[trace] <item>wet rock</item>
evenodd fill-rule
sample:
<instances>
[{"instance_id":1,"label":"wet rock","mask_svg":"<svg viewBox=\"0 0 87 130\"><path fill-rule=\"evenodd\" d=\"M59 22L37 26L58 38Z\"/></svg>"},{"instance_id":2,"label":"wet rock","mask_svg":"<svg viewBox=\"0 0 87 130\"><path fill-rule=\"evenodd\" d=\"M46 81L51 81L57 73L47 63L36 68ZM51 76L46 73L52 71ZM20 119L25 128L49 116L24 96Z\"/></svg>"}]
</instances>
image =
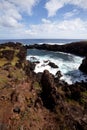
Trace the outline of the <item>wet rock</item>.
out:
<instances>
[{"instance_id":1,"label":"wet rock","mask_svg":"<svg viewBox=\"0 0 87 130\"><path fill-rule=\"evenodd\" d=\"M57 71L56 75L55 75L59 80L62 76L61 71Z\"/></svg>"},{"instance_id":2,"label":"wet rock","mask_svg":"<svg viewBox=\"0 0 87 130\"><path fill-rule=\"evenodd\" d=\"M41 62L39 61L36 61L32 63L36 64L39 64Z\"/></svg>"},{"instance_id":3,"label":"wet rock","mask_svg":"<svg viewBox=\"0 0 87 130\"><path fill-rule=\"evenodd\" d=\"M58 67L55 63L51 62L50 62L47 64L53 68L58 68Z\"/></svg>"},{"instance_id":4,"label":"wet rock","mask_svg":"<svg viewBox=\"0 0 87 130\"><path fill-rule=\"evenodd\" d=\"M87 57L84 59L83 59L82 63L79 68L81 71L87 74Z\"/></svg>"},{"instance_id":5,"label":"wet rock","mask_svg":"<svg viewBox=\"0 0 87 130\"><path fill-rule=\"evenodd\" d=\"M48 60L44 60L44 63L48 63L50 61Z\"/></svg>"},{"instance_id":6,"label":"wet rock","mask_svg":"<svg viewBox=\"0 0 87 130\"><path fill-rule=\"evenodd\" d=\"M34 57L30 57L30 61L35 62L33 61L38 61L38 59L37 58L33 56Z\"/></svg>"}]
</instances>

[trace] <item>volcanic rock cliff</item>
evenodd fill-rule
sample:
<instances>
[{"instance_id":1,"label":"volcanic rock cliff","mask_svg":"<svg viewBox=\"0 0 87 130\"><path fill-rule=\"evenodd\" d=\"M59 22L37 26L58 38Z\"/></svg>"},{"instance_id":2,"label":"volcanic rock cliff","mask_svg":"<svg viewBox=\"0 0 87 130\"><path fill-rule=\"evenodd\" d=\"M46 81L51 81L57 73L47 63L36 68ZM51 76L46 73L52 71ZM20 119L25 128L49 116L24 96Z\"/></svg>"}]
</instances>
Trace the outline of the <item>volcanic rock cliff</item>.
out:
<instances>
[{"instance_id":1,"label":"volcanic rock cliff","mask_svg":"<svg viewBox=\"0 0 87 130\"><path fill-rule=\"evenodd\" d=\"M36 74L33 72L35 65L29 61L26 61L26 57L27 51L26 47L19 43L8 43L0 45L0 130L87 130L87 83L81 82L83 83L77 83L72 85L68 85L68 84L64 82L60 82L59 78L55 78L50 72L46 70L41 74Z\"/></svg>"},{"instance_id":2,"label":"volcanic rock cliff","mask_svg":"<svg viewBox=\"0 0 87 130\"><path fill-rule=\"evenodd\" d=\"M54 44L56 45L43 44L39 45L39 44L30 45L26 45L26 48L29 49L30 49L34 48L43 50L56 51L64 52L74 54L80 56L86 56L87 54L87 41L81 41L82 42L67 43L69 44L60 45Z\"/></svg>"}]
</instances>

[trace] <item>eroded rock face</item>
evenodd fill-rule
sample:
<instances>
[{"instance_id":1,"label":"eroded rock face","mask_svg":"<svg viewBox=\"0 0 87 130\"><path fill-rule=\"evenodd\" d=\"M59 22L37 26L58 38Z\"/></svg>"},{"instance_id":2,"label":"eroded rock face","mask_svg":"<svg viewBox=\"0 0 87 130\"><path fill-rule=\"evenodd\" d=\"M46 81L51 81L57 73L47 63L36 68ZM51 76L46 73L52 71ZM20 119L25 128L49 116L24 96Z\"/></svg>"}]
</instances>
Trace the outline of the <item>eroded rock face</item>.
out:
<instances>
[{"instance_id":1,"label":"eroded rock face","mask_svg":"<svg viewBox=\"0 0 87 130\"><path fill-rule=\"evenodd\" d=\"M84 59L83 59L82 63L79 68L81 71L87 74L87 57Z\"/></svg>"},{"instance_id":2,"label":"eroded rock face","mask_svg":"<svg viewBox=\"0 0 87 130\"><path fill-rule=\"evenodd\" d=\"M54 80L54 76L53 78L52 74L50 74L48 70L45 70L42 75L41 81L42 87L42 95L43 101L47 108L52 109L54 108L57 103L57 102L60 97L60 95L58 95Z\"/></svg>"}]
</instances>

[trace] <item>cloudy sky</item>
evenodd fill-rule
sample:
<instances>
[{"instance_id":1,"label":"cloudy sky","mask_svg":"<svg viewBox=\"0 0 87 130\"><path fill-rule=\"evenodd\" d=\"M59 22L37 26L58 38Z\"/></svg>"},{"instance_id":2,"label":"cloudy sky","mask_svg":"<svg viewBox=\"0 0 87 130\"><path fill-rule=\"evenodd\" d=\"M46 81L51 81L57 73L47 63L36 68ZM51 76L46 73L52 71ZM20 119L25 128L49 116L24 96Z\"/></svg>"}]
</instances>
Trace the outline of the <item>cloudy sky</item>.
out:
<instances>
[{"instance_id":1,"label":"cloudy sky","mask_svg":"<svg viewBox=\"0 0 87 130\"><path fill-rule=\"evenodd\" d=\"M0 39L22 39L29 38L27 39L34 38L68 38L87 39L87 0L0 0Z\"/></svg>"}]
</instances>

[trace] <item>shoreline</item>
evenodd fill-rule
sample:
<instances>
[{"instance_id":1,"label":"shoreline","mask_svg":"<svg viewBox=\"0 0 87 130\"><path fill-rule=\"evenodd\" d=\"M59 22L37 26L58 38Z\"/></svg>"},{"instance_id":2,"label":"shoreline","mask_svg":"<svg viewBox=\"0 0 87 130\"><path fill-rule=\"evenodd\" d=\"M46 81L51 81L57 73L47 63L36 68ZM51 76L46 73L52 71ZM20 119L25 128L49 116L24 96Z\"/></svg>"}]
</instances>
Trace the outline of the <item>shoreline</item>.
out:
<instances>
[{"instance_id":1,"label":"shoreline","mask_svg":"<svg viewBox=\"0 0 87 130\"><path fill-rule=\"evenodd\" d=\"M45 44L39 44L29 45L25 45L26 49L35 49L33 48L41 50L56 51L54 52L58 51L67 53L74 54L80 56L86 56L87 54L86 49L87 51L87 41L79 41L81 42L77 42L69 43L67 45L67 43L63 45L59 45L53 44L55 45Z\"/></svg>"},{"instance_id":2,"label":"shoreline","mask_svg":"<svg viewBox=\"0 0 87 130\"><path fill-rule=\"evenodd\" d=\"M26 47L19 43L13 44L15 43L6 43L8 44L0 45L0 99L0 127L6 130L14 130L21 129L23 128L29 130L27 129L35 130L42 129L40 130L49 129L56 130L56 128L62 129L65 130L65 128L68 130L79 130L81 129L86 130L87 128L87 83L83 82L83 81L80 83L76 82L75 84L70 85L63 81L59 81L61 76L59 71L57 75L56 79L50 72L46 70L42 73L38 73L38 74L34 73L34 71L35 65L29 61L26 60L27 51ZM50 65L55 65L51 63L50 63Z\"/></svg>"}]
</instances>

